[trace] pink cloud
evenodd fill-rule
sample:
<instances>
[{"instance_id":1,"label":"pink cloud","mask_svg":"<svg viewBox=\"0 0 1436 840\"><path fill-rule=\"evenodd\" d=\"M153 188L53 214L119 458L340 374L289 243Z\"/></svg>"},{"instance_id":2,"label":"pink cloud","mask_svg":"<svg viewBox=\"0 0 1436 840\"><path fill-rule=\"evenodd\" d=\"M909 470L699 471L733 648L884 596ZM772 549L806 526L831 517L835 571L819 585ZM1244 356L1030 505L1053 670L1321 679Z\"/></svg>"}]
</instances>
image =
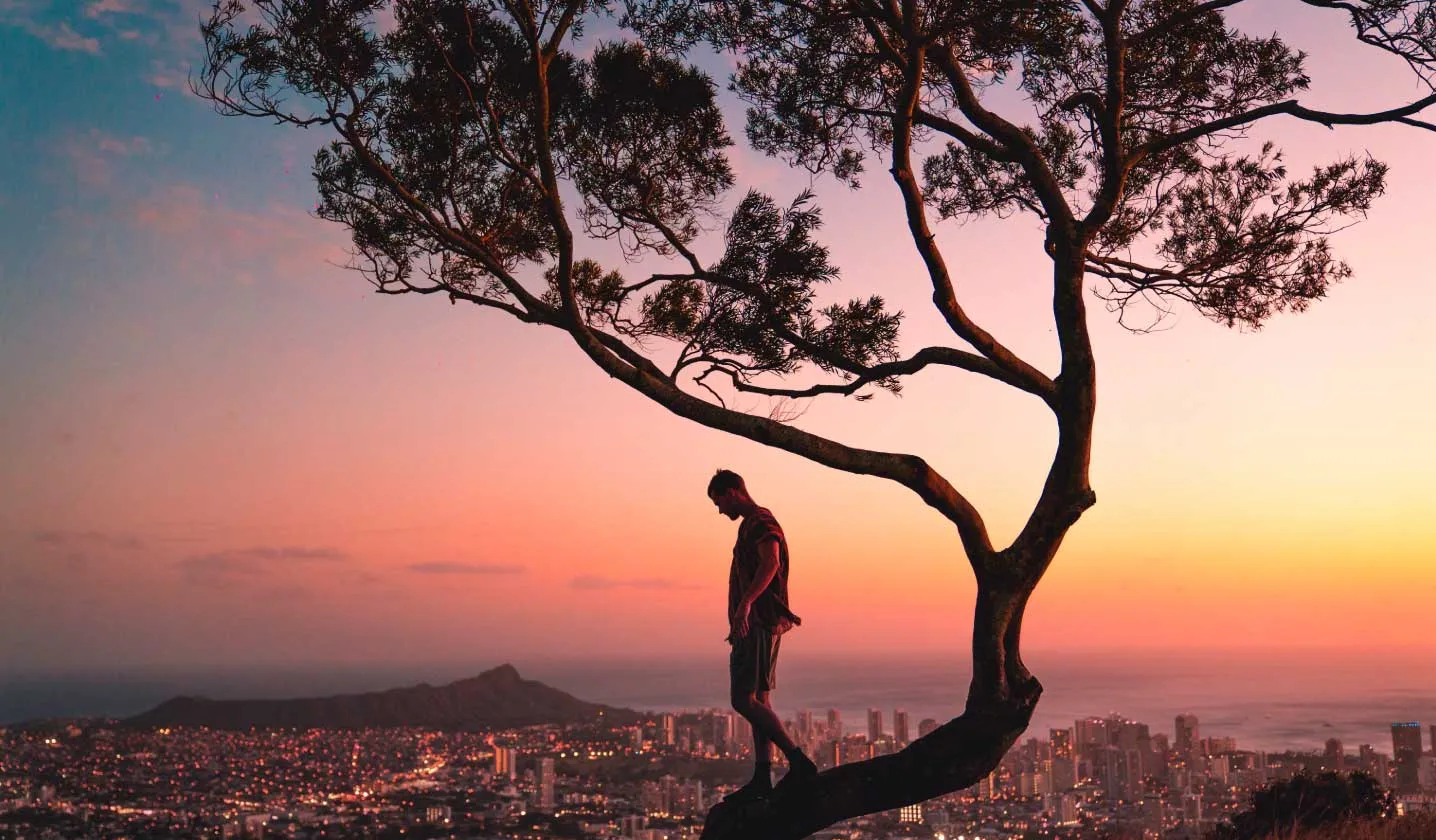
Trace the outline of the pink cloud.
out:
<instances>
[{"instance_id":1,"label":"pink cloud","mask_svg":"<svg viewBox=\"0 0 1436 840\"><path fill-rule=\"evenodd\" d=\"M24 18L7 21L41 40L54 49L83 52L98 56L102 52L98 39L82 35L74 30L68 23L50 24Z\"/></svg>"},{"instance_id":2,"label":"pink cloud","mask_svg":"<svg viewBox=\"0 0 1436 840\"><path fill-rule=\"evenodd\" d=\"M302 278L330 265L344 265L349 261L345 231L334 225L314 218L298 207L274 204L257 211L235 207L218 196L190 184L174 184L120 209L123 218L134 226L164 240L172 248L180 270L190 275L211 277L229 275L228 279L243 283L255 282L256 277Z\"/></svg>"},{"instance_id":3,"label":"pink cloud","mask_svg":"<svg viewBox=\"0 0 1436 840\"><path fill-rule=\"evenodd\" d=\"M113 160L118 157L134 157L148 155L154 152L154 147L150 140L141 136L119 137L95 128L84 135L71 136L60 147L61 153L77 180L83 185L94 188L107 188L113 180Z\"/></svg>"},{"instance_id":4,"label":"pink cloud","mask_svg":"<svg viewBox=\"0 0 1436 840\"><path fill-rule=\"evenodd\" d=\"M135 7L126 0L96 0L86 7L84 15L88 18L98 18L106 14L129 13L136 11Z\"/></svg>"},{"instance_id":5,"label":"pink cloud","mask_svg":"<svg viewBox=\"0 0 1436 840\"><path fill-rule=\"evenodd\" d=\"M152 85L164 89L180 89L184 87L188 79L188 69L154 58L151 62L151 70L146 80Z\"/></svg>"},{"instance_id":6,"label":"pink cloud","mask_svg":"<svg viewBox=\"0 0 1436 840\"><path fill-rule=\"evenodd\" d=\"M152 145L146 137L136 136L127 139L110 135L98 129L91 129L89 135L100 151L123 156L131 156L147 154L153 151Z\"/></svg>"}]
</instances>

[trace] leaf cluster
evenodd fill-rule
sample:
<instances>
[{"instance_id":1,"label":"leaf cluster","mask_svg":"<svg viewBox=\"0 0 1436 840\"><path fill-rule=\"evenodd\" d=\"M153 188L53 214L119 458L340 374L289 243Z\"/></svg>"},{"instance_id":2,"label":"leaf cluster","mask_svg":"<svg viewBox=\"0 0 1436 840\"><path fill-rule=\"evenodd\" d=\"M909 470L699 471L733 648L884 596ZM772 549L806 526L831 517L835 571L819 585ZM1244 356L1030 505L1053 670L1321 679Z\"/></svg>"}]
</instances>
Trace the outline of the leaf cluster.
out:
<instances>
[{"instance_id":1,"label":"leaf cluster","mask_svg":"<svg viewBox=\"0 0 1436 840\"><path fill-rule=\"evenodd\" d=\"M1248 807L1236 813L1210 835L1211 840L1254 840L1291 834L1295 830L1314 829L1344 823L1395 816L1395 799L1373 776L1361 771L1344 774L1332 770L1317 774L1301 773L1287 780L1279 781L1253 792Z\"/></svg>"}]
</instances>

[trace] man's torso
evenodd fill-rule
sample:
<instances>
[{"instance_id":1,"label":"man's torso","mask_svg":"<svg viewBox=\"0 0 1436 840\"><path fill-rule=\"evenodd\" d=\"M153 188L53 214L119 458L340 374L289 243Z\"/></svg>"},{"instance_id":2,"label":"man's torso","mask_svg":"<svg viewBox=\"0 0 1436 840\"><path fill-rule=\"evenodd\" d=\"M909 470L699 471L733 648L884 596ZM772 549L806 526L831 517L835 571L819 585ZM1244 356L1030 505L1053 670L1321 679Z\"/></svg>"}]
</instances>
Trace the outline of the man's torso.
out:
<instances>
[{"instance_id":1,"label":"man's torso","mask_svg":"<svg viewBox=\"0 0 1436 840\"><path fill-rule=\"evenodd\" d=\"M775 634L781 634L802 622L790 609L788 598L789 557L787 543L781 527L772 513L765 508L758 508L742 520L734 548L729 583L728 614L731 619L740 601L755 577L761 564L759 546L764 540L775 539L779 549L779 567L772 580L754 603L750 615L750 622L769 630Z\"/></svg>"}]
</instances>

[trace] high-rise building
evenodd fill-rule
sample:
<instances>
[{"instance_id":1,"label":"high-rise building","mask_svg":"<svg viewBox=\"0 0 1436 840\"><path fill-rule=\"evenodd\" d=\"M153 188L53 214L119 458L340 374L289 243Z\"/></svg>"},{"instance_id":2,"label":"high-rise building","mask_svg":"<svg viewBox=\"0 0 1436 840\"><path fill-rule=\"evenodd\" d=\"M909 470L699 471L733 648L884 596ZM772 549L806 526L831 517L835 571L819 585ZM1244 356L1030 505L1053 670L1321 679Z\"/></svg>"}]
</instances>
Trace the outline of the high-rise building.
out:
<instances>
[{"instance_id":1,"label":"high-rise building","mask_svg":"<svg viewBox=\"0 0 1436 840\"><path fill-rule=\"evenodd\" d=\"M555 801L555 760L551 757L545 757L539 760L537 803L536 801L535 810L546 813L554 811Z\"/></svg>"},{"instance_id":2,"label":"high-rise building","mask_svg":"<svg viewBox=\"0 0 1436 840\"><path fill-rule=\"evenodd\" d=\"M1323 763L1326 768L1338 771L1342 771L1344 767L1344 747L1341 739L1331 738L1326 741L1323 757Z\"/></svg>"},{"instance_id":3,"label":"high-rise building","mask_svg":"<svg viewBox=\"0 0 1436 840\"><path fill-rule=\"evenodd\" d=\"M1051 778L1053 791L1060 793L1070 790L1075 787L1077 780L1077 767L1075 758L1069 757L1054 757L1051 761Z\"/></svg>"},{"instance_id":4,"label":"high-rise building","mask_svg":"<svg viewBox=\"0 0 1436 840\"><path fill-rule=\"evenodd\" d=\"M1178 758L1182 761L1189 764L1193 762L1199 753L1199 729L1198 718L1193 714L1178 715L1175 719L1175 725L1174 750Z\"/></svg>"},{"instance_id":5,"label":"high-rise building","mask_svg":"<svg viewBox=\"0 0 1436 840\"><path fill-rule=\"evenodd\" d=\"M1155 832L1160 837L1164 827L1165 805L1161 797L1157 796L1143 796L1142 801L1142 821L1143 827Z\"/></svg>"},{"instance_id":6,"label":"high-rise building","mask_svg":"<svg viewBox=\"0 0 1436 840\"><path fill-rule=\"evenodd\" d=\"M1068 729L1050 729L1050 738L1054 759L1072 759L1074 756L1072 738L1072 731Z\"/></svg>"},{"instance_id":7,"label":"high-rise building","mask_svg":"<svg viewBox=\"0 0 1436 840\"><path fill-rule=\"evenodd\" d=\"M1398 722L1391 725L1395 766L1395 790L1400 793L1416 792L1420 787L1419 774L1419 765L1422 752L1422 741L1420 725L1416 722Z\"/></svg>"},{"instance_id":8,"label":"high-rise building","mask_svg":"<svg viewBox=\"0 0 1436 840\"><path fill-rule=\"evenodd\" d=\"M797 714L797 723L796 728L799 739L805 743L810 743L816 736L814 729L814 720L813 713L807 709L802 709Z\"/></svg>"},{"instance_id":9,"label":"high-rise building","mask_svg":"<svg viewBox=\"0 0 1436 840\"><path fill-rule=\"evenodd\" d=\"M1079 751L1093 745L1104 747L1111 743L1111 738L1108 731L1108 722L1104 719L1092 717L1074 721L1075 745Z\"/></svg>"},{"instance_id":10,"label":"high-rise building","mask_svg":"<svg viewBox=\"0 0 1436 840\"><path fill-rule=\"evenodd\" d=\"M1378 754L1372 745L1368 744L1360 744L1358 752L1358 763L1360 769L1377 776L1378 780L1385 781L1384 774L1378 774Z\"/></svg>"},{"instance_id":11,"label":"high-rise building","mask_svg":"<svg viewBox=\"0 0 1436 840\"><path fill-rule=\"evenodd\" d=\"M494 750L494 776L499 777L505 777L510 780L516 778L517 750L511 747L496 746Z\"/></svg>"},{"instance_id":12,"label":"high-rise building","mask_svg":"<svg viewBox=\"0 0 1436 840\"><path fill-rule=\"evenodd\" d=\"M670 713L666 713L660 716L660 742L665 746L671 747L675 745L675 738L676 720L674 715Z\"/></svg>"},{"instance_id":13,"label":"high-rise building","mask_svg":"<svg viewBox=\"0 0 1436 840\"><path fill-rule=\"evenodd\" d=\"M1188 793L1183 795L1182 800L1184 821L1190 825L1195 825L1200 823L1202 819L1202 795L1195 793Z\"/></svg>"},{"instance_id":14,"label":"high-rise building","mask_svg":"<svg viewBox=\"0 0 1436 840\"><path fill-rule=\"evenodd\" d=\"M900 823L920 823L923 819L923 810L921 804L913 804L900 807L899 817Z\"/></svg>"},{"instance_id":15,"label":"high-rise building","mask_svg":"<svg viewBox=\"0 0 1436 840\"><path fill-rule=\"evenodd\" d=\"M753 733L751 723L735 711L730 710L728 714L731 721L733 752L734 756L741 756L752 747L753 739Z\"/></svg>"},{"instance_id":16,"label":"high-rise building","mask_svg":"<svg viewBox=\"0 0 1436 840\"><path fill-rule=\"evenodd\" d=\"M1212 737L1201 740L1206 746L1205 755L1217 755L1225 753L1234 753L1237 749L1237 743L1235 737Z\"/></svg>"},{"instance_id":17,"label":"high-rise building","mask_svg":"<svg viewBox=\"0 0 1436 840\"><path fill-rule=\"evenodd\" d=\"M848 764L867 760L873 757L873 746L861 735L848 736L837 742L837 764Z\"/></svg>"},{"instance_id":18,"label":"high-rise building","mask_svg":"<svg viewBox=\"0 0 1436 840\"><path fill-rule=\"evenodd\" d=\"M925 737L938 729L939 725L937 720L930 718L925 718L918 723L918 737L921 738Z\"/></svg>"},{"instance_id":19,"label":"high-rise building","mask_svg":"<svg viewBox=\"0 0 1436 840\"><path fill-rule=\"evenodd\" d=\"M883 721L883 714L880 709L870 708L868 711L868 738L869 742L876 742L884 735L885 731Z\"/></svg>"},{"instance_id":20,"label":"high-rise building","mask_svg":"<svg viewBox=\"0 0 1436 840\"><path fill-rule=\"evenodd\" d=\"M1123 720L1111 722L1110 729L1114 734L1113 744L1124 751L1143 750L1150 750L1150 734L1148 725L1134 721Z\"/></svg>"},{"instance_id":21,"label":"high-rise building","mask_svg":"<svg viewBox=\"0 0 1436 840\"><path fill-rule=\"evenodd\" d=\"M845 734L840 712L835 709L829 709L827 713L828 738L836 740L841 740Z\"/></svg>"},{"instance_id":22,"label":"high-rise building","mask_svg":"<svg viewBox=\"0 0 1436 840\"><path fill-rule=\"evenodd\" d=\"M901 709L896 709L893 714L893 739L898 749L902 749L910 743L909 728L909 717L907 712Z\"/></svg>"},{"instance_id":23,"label":"high-rise building","mask_svg":"<svg viewBox=\"0 0 1436 840\"><path fill-rule=\"evenodd\" d=\"M977 798L983 800L991 800L995 798L997 788L996 771L995 771L980 779L976 786L977 790L976 793Z\"/></svg>"}]
</instances>

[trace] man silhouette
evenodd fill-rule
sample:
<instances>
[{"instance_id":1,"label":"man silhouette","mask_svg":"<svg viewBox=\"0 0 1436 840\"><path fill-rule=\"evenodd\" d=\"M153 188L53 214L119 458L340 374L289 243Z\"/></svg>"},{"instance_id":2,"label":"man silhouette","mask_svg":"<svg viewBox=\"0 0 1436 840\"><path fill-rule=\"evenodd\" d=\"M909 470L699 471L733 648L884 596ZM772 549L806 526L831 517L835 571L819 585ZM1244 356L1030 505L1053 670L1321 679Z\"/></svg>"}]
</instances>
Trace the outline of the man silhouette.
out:
<instances>
[{"instance_id":1,"label":"man silhouette","mask_svg":"<svg viewBox=\"0 0 1436 840\"><path fill-rule=\"evenodd\" d=\"M752 726L756 767L753 779L724 800L745 801L761 798L773 791L771 744L780 747L790 768L779 784L780 789L816 777L817 766L790 738L769 703L770 692L776 687L776 665L781 635L802 622L788 607L789 550L782 530L772 513L754 502L739 474L720 468L709 482L707 493L720 513L734 520L742 519L733 551L728 596L731 704Z\"/></svg>"}]
</instances>

